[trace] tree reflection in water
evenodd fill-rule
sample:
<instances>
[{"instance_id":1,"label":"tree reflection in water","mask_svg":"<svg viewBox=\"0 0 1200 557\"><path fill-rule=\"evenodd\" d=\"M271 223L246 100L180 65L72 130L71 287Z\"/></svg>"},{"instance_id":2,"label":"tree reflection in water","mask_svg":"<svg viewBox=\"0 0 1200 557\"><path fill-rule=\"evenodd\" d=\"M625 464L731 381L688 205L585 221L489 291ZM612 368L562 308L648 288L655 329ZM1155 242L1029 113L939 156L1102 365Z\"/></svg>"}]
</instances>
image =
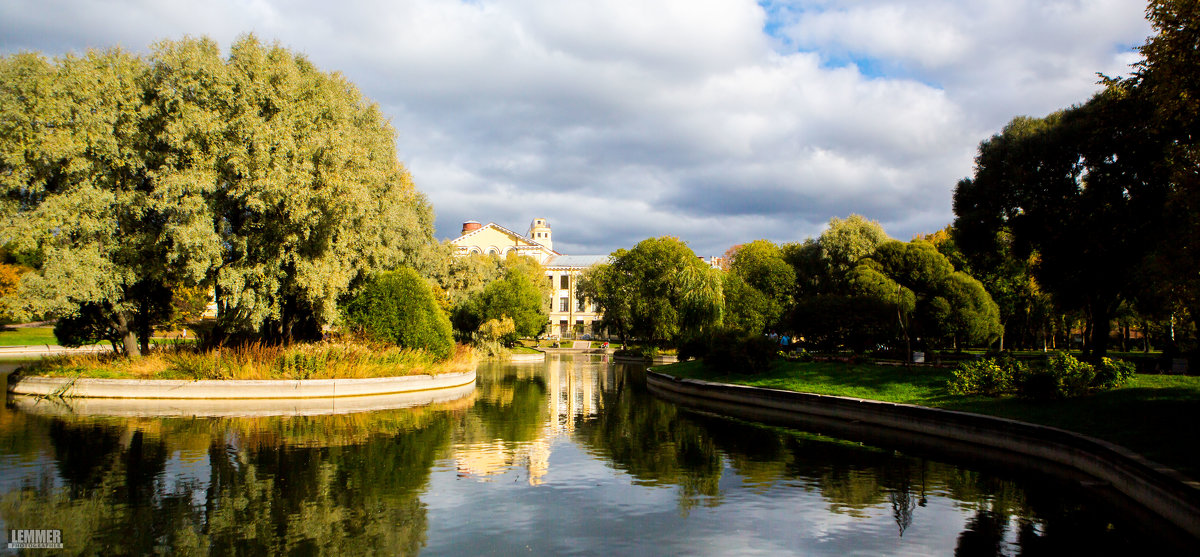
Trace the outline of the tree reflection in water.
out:
<instances>
[{"instance_id":1,"label":"tree reflection in water","mask_svg":"<svg viewBox=\"0 0 1200 557\"><path fill-rule=\"evenodd\" d=\"M1110 554L1131 547L1127 532L1114 530L1111 523L1096 519L1095 509L1085 513L1082 503L1064 503L1061 490L1044 480L1032 480L1032 492L997 476L887 450L788 429L769 427L684 410L651 397L641 382L624 382L603 393L604 412L577 425L578 439L642 482L678 486L680 511L685 514L698 504L720 506L724 495L719 485L726 463L746 487L765 493L775 486L794 485L820 493L831 512L864 519L885 505L889 506L900 537L918 520L930 493L948 497L956 507L973 513L958 538L956 555L994 555L1015 551L1021 554Z\"/></svg>"},{"instance_id":2,"label":"tree reflection in water","mask_svg":"<svg viewBox=\"0 0 1200 557\"><path fill-rule=\"evenodd\" d=\"M609 529L622 528L627 537L642 535L678 553L698 550L672 532L687 529L829 554L895 547L964 555L1161 553L1153 538L1064 484L1036 478L1009 478L852 441L690 412L649 396L639 370L587 359L563 358L543 366L481 365L477 389L468 399L433 406L316 417L212 418L118 418L48 417L6 408L0 415L1 518L7 528L63 528L68 553L289 554L454 552L464 547L495 551L538 543L534 532L549 532L570 542L547 541L547 551L601 552L616 543L637 549L641 540L610 540ZM493 540L499 534L516 536L520 545L499 545ZM431 524L431 512L455 525ZM762 527L768 535L733 530ZM632 505L618 497L645 498ZM493 481L512 472L513 482Z\"/></svg>"},{"instance_id":3,"label":"tree reflection in water","mask_svg":"<svg viewBox=\"0 0 1200 557\"><path fill-rule=\"evenodd\" d=\"M192 553L301 554L363 553L416 554L425 542L426 510L420 498L436 456L448 446L453 414L462 408L415 412L409 409L354 415L291 418L86 420L25 416L23 434L48 436L59 478L42 477L6 492L0 502L0 515L7 524L62 528L71 548L84 553L111 554ZM197 424L207 431L206 458L196 459ZM195 474L187 476L188 459Z\"/></svg>"}]
</instances>

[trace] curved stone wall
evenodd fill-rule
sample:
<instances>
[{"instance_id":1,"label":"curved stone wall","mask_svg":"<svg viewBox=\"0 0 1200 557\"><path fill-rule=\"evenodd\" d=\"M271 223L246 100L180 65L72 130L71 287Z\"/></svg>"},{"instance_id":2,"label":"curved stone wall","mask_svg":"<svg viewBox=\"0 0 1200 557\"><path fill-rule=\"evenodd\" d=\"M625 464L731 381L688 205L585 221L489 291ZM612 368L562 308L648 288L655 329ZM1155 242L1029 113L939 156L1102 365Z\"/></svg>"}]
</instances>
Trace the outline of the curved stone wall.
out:
<instances>
[{"instance_id":1,"label":"curved stone wall","mask_svg":"<svg viewBox=\"0 0 1200 557\"><path fill-rule=\"evenodd\" d=\"M462 386L440 389L389 394L328 398L214 399L63 398L44 398L32 396L10 396L8 400L11 407L30 414L57 416L154 417L222 417L319 416L382 411L462 401L469 406L475 392L475 383L470 383Z\"/></svg>"},{"instance_id":2,"label":"curved stone wall","mask_svg":"<svg viewBox=\"0 0 1200 557\"><path fill-rule=\"evenodd\" d=\"M802 428L829 428L841 433L881 442L900 441L949 453L973 453L998 462L1036 459L1058 469L1059 473L1074 473L1111 486L1114 490L1182 529L1195 538L1200 538L1200 484L1121 447L1104 441L1055 428L989 416L892 403L682 379L658 372L647 371L647 386L653 394L670 401L704 410L746 419Z\"/></svg>"},{"instance_id":3,"label":"curved stone wall","mask_svg":"<svg viewBox=\"0 0 1200 557\"><path fill-rule=\"evenodd\" d=\"M468 372L430 375L352 379L282 380L141 380L27 376L8 376L8 392L12 394L58 397L161 399L269 399L332 398L392 394L452 388L474 383L477 373L473 370Z\"/></svg>"}]
</instances>

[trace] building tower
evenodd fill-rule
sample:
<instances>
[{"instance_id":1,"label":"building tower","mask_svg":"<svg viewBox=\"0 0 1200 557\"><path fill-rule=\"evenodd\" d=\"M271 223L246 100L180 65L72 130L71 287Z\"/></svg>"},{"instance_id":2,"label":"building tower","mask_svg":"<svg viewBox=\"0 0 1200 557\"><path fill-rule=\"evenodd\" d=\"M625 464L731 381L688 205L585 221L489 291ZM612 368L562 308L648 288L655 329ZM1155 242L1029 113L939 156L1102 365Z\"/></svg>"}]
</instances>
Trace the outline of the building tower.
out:
<instances>
[{"instance_id":1,"label":"building tower","mask_svg":"<svg viewBox=\"0 0 1200 557\"><path fill-rule=\"evenodd\" d=\"M527 237L535 242L543 245L548 249L553 251L553 246L550 227L544 218L537 218L532 221L528 232Z\"/></svg>"}]
</instances>

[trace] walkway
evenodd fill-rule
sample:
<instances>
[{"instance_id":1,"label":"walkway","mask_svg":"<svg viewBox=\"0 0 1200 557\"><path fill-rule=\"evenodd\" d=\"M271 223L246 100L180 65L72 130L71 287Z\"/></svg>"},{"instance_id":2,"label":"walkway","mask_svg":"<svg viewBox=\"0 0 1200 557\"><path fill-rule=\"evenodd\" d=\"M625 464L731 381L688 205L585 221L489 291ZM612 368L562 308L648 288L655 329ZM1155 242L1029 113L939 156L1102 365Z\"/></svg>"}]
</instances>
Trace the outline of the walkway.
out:
<instances>
[{"instance_id":1,"label":"walkway","mask_svg":"<svg viewBox=\"0 0 1200 557\"><path fill-rule=\"evenodd\" d=\"M111 352L111 347L107 345L93 345L74 348L70 348L57 345L23 345L21 346L0 346L0 359L12 359L35 358L53 355L91 353L98 353Z\"/></svg>"}]
</instances>

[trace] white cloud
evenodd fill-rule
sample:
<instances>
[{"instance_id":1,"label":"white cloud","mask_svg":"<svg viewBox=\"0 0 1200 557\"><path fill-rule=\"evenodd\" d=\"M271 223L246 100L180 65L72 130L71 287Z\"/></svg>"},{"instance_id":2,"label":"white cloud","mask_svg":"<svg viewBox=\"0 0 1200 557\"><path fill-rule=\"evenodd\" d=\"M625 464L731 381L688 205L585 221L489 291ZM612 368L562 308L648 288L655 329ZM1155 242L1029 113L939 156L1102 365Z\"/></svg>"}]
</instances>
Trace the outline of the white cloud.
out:
<instances>
[{"instance_id":1,"label":"white cloud","mask_svg":"<svg viewBox=\"0 0 1200 557\"><path fill-rule=\"evenodd\" d=\"M858 212L879 220L900 239L950 223L950 195L956 180L969 174L975 147L1016 114L1040 114L1086 99L1096 88L1095 72L1120 73L1134 59L1127 48L1142 42L1149 29L1135 0L1044 1L1024 0L958 2L943 0L767 3L765 10L753 1L622 2L507 0L325 3L219 0L202 4L132 0L104 4L42 0L0 4L0 50L39 49L51 54L118 44L144 53L155 39L208 34L225 46L246 31L304 53L323 69L342 71L383 108L397 129L397 149L439 214L439 237L453 236L463 219L492 220L521 230L535 215L551 219L557 246L571 253L607 252L652 235L674 234L707 255L758 237L791 242L819 232L828 218Z\"/></svg>"}]
</instances>

